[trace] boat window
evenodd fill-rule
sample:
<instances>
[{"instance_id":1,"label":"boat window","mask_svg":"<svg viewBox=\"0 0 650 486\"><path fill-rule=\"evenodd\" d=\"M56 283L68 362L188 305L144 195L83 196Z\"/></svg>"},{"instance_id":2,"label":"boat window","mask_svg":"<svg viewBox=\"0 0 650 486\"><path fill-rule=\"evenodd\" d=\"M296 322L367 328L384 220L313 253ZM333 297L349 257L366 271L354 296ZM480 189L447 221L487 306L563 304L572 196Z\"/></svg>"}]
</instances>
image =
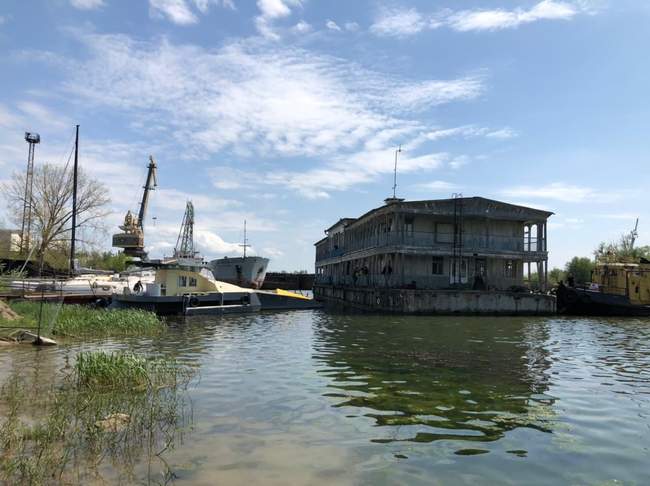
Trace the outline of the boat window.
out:
<instances>
[{"instance_id":1,"label":"boat window","mask_svg":"<svg viewBox=\"0 0 650 486\"><path fill-rule=\"evenodd\" d=\"M185 276L178 276L178 287L187 287L187 277Z\"/></svg>"},{"instance_id":2,"label":"boat window","mask_svg":"<svg viewBox=\"0 0 650 486\"><path fill-rule=\"evenodd\" d=\"M189 287L196 287L197 285L197 279L193 277L190 277L189 280Z\"/></svg>"}]
</instances>

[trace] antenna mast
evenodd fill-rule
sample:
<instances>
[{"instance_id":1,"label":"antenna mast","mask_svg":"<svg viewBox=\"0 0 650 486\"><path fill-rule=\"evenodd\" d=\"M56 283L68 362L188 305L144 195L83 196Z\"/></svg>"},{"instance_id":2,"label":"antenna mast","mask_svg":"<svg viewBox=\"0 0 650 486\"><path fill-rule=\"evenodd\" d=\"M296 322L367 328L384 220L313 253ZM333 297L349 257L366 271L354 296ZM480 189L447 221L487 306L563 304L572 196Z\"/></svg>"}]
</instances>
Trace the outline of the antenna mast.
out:
<instances>
[{"instance_id":1,"label":"antenna mast","mask_svg":"<svg viewBox=\"0 0 650 486\"><path fill-rule=\"evenodd\" d=\"M402 149L401 148L401 144L400 143L399 148L395 151L394 174L393 197L394 200L396 198L397 176L397 168L398 154L401 153Z\"/></svg>"}]
</instances>

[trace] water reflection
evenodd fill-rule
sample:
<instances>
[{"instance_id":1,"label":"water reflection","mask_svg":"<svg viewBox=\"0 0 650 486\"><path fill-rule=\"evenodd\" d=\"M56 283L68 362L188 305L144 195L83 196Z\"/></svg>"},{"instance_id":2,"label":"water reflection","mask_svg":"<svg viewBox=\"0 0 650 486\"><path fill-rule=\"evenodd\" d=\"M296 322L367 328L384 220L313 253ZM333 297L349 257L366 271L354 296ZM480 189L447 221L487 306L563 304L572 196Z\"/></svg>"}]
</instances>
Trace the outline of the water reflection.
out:
<instances>
[{"instance_id":1,"label":"water reflection","mask_svg":"<svg viewBox=\"0 0 650 486\"><path fill-rule=\"evenodd\" d=\"M335 406L347 409L351 417L359 415L372 418L378 428L373 442L384 443L399 441L430 442L444 439L477 442L497 441L508 431L522 426L544 432L552 431L556 417L553 409L554 397L549 394L549 356L543 345L548 338L547 326L533 325L523 319L484 319L462 318L454 319L338 316L319 321L315 327L317 337L315 356L323 365L319 372L331 379L330 390L326 395L335 400ZM484 452L480 450L463 449L464 454Z\"/></svg>"},{"instance_id":2,"label":"water reflection","mask_svg":"<svg viewBox=\"0 0 650 486\"><path fill-rule=\"evenodd\" d=\"M176 476L164 457L165 452L182 443L185 434L192 426L192 411L185 391L193 372L184 368L170 366L165 370L166 382L153 381L133 389L117 388L104 389L82 384L72 370L69 352L62 355L30 346L22 346L13 355L13 365L3 369L5 376L0 393L0 478L10 484L48 484L53 482L69 484L81 484L113 482L130 483L142 477L164 483L171 481ZM29 366L21 366L29 360Z\"/></svg>"}]
</instances>

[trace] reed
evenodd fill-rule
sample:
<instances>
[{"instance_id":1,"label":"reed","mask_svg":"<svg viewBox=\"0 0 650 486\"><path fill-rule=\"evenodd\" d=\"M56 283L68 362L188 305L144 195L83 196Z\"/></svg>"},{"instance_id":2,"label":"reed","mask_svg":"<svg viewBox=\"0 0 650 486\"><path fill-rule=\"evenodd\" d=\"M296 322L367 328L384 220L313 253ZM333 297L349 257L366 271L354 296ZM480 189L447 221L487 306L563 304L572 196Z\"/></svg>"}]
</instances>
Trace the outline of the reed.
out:
<instances>
[{"instance_id":1,"label":"reed","mask_svg":"<svg viewBox=\"0 0 650 486\"><path fill-rule=\"evenodd\" d=\"M42 317L42 324L46 330L51 327L51 334L66 336L111 336L150 335L159 333L163 328L162 322L154 313L136 309L118 309L114 310L98 309L76 305L43 304ZM25 322L31 322L33 327L38 321L41 303L20 301L11 304L11 308L23 317Z\"/></svg>"},{"instance_id":2,"label":"reed","mask_svg":"<svg viewBox=\"0 0 650 486\"><path fill-rule=\"evenodd\" d=\"M168 386L175 386L178 380L185 377L184 369L171 359L149 358L125 352L111 353L98 351L94 352L83 352L78 355L75 366L76 381L79 387L102 391L109 390L141 390L150 387L158 388Z\"/></svg>"}]
</instances>

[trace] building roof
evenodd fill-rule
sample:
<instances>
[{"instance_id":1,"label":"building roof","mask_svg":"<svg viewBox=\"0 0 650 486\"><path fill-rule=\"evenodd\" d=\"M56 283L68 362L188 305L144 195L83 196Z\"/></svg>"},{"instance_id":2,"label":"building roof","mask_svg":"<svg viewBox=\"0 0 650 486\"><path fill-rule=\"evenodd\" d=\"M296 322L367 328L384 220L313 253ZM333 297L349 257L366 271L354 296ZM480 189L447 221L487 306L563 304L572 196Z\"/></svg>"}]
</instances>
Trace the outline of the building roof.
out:
<instances>
[{"instance_id":1,"label":"building roof","mask_svg":"<svg viewBox=\"0 0 650 486\"><path fill-rule=\"evenodd\" d=\"M341 218L334 224L325 230L325 232L328 232L340 224L347 225L357 220L357 218Z\"/></svg>"},{"instance_id":2,"label":"building roof","mask_svg":"<svg viewBox=\"0 0 650 486\"><path fill-rule=\"evenodd\" d=\"M326 230L327 233L339 224L351 226L364 220L376 213L391 209L417 212L417 210L424 210L433 214L454 215L454 205L457 200L462 201L464 217L477 217L518 221L539 221L547 219L555 213L548 211L476 196L470 197L429 200L405 201L392 202L370 210L357 218L343 218Z\"/></svg>"}]
</instances>

